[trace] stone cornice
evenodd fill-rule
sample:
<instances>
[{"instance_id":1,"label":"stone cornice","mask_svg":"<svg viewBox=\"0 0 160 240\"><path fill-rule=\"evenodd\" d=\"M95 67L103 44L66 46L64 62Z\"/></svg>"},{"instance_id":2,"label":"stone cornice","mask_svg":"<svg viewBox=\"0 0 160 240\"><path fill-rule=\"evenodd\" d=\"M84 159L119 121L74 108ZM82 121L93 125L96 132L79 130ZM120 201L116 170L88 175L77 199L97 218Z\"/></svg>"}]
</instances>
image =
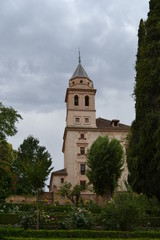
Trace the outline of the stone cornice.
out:
<instances>
[{"instance_id":1,"label":"stone cornice","mask_svg":"<svg viewBox=\"0 0 160 240\"><path fill-rule=\"evenodd\" d=\"M77 131L75 132L80 131L78 132L83 131L84 131L84 130L88 132L104 132L108 133L112 132L112 133L116 132L114 133L122 132L127 134L129 132L130 128L130 127L127 128L122 126L116 127L99 128L95 127L97 128L93 127L94 128L90 127L77 127L79 126L72 127L66 126L68 127L65 127L63 138L63 142L62 151L64 154L65 147L65 143L66 135L68 131Z\"/></svg>"}]
</instances>

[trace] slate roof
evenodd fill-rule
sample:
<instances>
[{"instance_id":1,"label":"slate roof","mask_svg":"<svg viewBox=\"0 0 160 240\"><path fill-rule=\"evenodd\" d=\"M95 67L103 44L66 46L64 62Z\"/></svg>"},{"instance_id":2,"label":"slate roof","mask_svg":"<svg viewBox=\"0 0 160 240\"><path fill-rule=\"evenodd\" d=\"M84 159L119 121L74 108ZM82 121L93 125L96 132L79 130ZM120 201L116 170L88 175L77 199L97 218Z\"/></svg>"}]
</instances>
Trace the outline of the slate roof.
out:
<instances>
[{"instance_id":1,"label":"slate roof","mask_svg":"<svg viewBox=\"0 0 160 240\"><path fill-rule=\"evenodd\" d=\"M111 121L106 119L101 118L97 118L96 120L96 124L97 128L121 128L130 129L130 126L123 124L119 123L119 125L115 127L116 126L112 126L112 123L114 120ZM114 121L118 121L120 120L116 120Z\"/></svg>"},{"instance_id":2,"label":"slate roof","mask_svg":"<svg viewBox=\"0 0 160 240\"><path fill-rule=\"evenodd\" d=\"M90 79L83 67L81 63L79 63L72 77L70 78L73 79L77 77L84 77Z\"/></svg>"}]
</instances>

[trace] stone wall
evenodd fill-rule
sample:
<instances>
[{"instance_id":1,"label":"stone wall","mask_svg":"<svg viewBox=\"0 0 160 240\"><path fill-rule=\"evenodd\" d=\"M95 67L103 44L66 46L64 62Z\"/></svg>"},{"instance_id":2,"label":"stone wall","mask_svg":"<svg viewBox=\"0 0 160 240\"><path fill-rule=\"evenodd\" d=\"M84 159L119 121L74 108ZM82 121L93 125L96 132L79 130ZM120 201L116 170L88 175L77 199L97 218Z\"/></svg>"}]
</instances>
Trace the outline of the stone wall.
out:
<instances>
[{"instance_id":1,"label":"stone wall","mask_svg":"<svg viewBox=\"0 0 160 240\"><path fill-rule=\"evenodd\" d=\"M35 203L36 201L36 196L27 197L23 196L15 195L16 196L11 196L7 198L6 197L6 202L9 203L18 203L16 204L25 203ZM41 202L45 202L51 204L53 204L54 201L52 200L54 199L53 192L44 192L43 194L39 195L39 201Z\"/></svg>"}]
</instances>

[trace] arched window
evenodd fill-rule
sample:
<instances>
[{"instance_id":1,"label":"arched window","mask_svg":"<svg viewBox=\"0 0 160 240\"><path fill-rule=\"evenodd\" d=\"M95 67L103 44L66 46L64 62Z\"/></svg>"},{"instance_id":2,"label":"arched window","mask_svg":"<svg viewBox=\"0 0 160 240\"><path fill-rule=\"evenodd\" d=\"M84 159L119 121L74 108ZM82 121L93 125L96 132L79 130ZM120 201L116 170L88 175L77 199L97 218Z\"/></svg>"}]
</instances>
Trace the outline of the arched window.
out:
<instances>
[{"instance_id":1,"label":"arched window","mask_svg":"<svg viewBox=\"0 0 160 240\"><path fill-rule=\"evenodd\" d=\"M79 102L78 96L76 95L75 94L74 101L74 105L77 106L78 106Z\"/></svg>"},{"instance_id":2,"label":"arched window","mask_svg":"<svg viewBox=\"0 0 160 240\"><path fill-rule=\"evenodd\" d=\"M89 106L89 96L85 96L85 106Z\"/></svg>"}]
</instances>

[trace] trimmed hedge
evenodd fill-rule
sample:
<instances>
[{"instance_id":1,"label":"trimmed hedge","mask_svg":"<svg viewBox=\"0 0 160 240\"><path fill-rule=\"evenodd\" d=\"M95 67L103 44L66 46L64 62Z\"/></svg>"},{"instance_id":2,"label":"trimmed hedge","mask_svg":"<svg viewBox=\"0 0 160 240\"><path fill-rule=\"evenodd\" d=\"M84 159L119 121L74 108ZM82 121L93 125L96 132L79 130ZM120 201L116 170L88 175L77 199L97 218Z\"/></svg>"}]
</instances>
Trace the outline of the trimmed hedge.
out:
<instances>
[{"instance_id":1,"label":"trimmed hedge","mask_svg":"<svg viewBox=\"0 0 160 240\"><path fill-rule=\"evenodd\" d=\"M19 215L18 214L14 214L0 213L0 224L9 224L13 225L19 223Z\"/></svg>"},{"instance_id":2,"label":"trimmed hedge","mask_svg":"<svg viewBox=\"0 0 160 240\"><path fill-rule=\"evenodd\" d=\"M42 209L48 212L63 212L61 211L69 212L73 206L69 205L63 205L55 206L51 205L39 204L39 209L42 210ZM21 204L20 202L20 204L12 203L5 203L6 209L7 210L8 208L12 209L17 206L18 206L20 212L21 211L25 211L36 210L36 204L32 203L25 203Z\"/></svg>"},{"instance_id":3,"label":"trimmed hedge","mask_svg":"<svg viewBox=\"0 0 160 240\"><path fill-rule=\"evenodd\" d=\"M152 231L144 231L130 232L110 231L103 231L83 230L57 230L53 231L39 230L31 230L13 229L1 228L0 231L0 236L5 237L21 237L25 238L29 237L36 238L160 238L160 232Z\"/></svg>"},{"instance_id":4,"label":"trimmed hedge","mask_svg":"<svg viewBox=\"0 0 160 240\"><path fill-rule=\"evenodd\" d=\"M147 227L147 226L150 227L154 228L159 227L160 229L160 217L148 217L145 219L145 223L143 225Z\"/></svg>"}]
</instances>

